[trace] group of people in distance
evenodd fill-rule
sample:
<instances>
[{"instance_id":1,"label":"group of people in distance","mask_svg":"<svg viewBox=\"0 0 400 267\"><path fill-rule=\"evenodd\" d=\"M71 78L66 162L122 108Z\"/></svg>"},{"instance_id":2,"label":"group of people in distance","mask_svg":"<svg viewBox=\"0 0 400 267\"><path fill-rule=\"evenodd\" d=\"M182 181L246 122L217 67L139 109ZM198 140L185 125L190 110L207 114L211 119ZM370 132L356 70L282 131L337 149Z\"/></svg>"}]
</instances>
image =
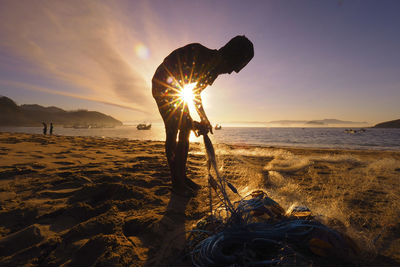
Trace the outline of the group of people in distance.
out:
<instances>
[{"instance_id":1,"label":"group of people in distance","mask_svg":"<svg viewBox=\"0 0 400 267\"><path fill-rule=\"evenodd\" d=\"M43 134L46 135L47 133L47 124L44 122L42 122L43 126ZM49 131L49 135L52 135L53 133L53 123L50 123Z\"/></svg>"}]
</instances>

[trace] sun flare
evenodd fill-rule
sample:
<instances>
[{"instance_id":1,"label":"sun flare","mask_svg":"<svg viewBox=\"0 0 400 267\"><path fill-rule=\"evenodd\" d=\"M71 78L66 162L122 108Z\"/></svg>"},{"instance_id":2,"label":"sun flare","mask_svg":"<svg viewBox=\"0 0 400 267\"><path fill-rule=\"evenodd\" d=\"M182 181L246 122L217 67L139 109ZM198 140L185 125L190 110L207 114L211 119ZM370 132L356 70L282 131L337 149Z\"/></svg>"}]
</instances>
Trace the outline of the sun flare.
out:
<instances>
[{"instance_id":1,"label":"sun flare","mask_svg":"<svg viewBox=\"0 0 400 267\"><path fill-rule=\"evenodd\" d=\"M194 88L196 87L197 83L192 83L184 85L180 94L181 99L188 104L188 105L193 104L194 98L195 97L193 91Z\"/></svg>"},{"instance_id":2,"label":"sun flare","mask_svg":"<svg viewBox=\"0 0 400 267\"><path fill-rule=\"evenodd\" d=\"M196 88L197 82L193 83L186 84L183 86L179 96L180 98L188 108L191 116L192 116L193 119L199 119L197 113L195 106L196 97L193 91Z\"/></svg>"}]
</instances>

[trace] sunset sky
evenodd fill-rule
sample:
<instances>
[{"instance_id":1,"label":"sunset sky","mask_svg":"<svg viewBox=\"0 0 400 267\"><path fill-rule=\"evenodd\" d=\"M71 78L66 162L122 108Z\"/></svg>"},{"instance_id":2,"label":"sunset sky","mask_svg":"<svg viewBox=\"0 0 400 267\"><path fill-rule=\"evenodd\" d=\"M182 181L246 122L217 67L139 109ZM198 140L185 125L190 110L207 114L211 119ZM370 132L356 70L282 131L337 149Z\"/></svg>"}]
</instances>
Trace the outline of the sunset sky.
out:
<instances>
[{"instance_id":1,"label":"sunset sky","mask_svg":"<svg viewBox=\"0 0 400 267\"><path fill-rule=\"evenodd\" d=\"M37 103L46 106L56 106L69 110L82 108L101 111L123 121L161 121L160 116L151 94L151 79L156 68L171 51L189 43L200 43L212 49L218 49L236 35L245 35L254 43L255 57L241 72L219 76L213 85L204 91L205 110L211 122L297 120L332 118L373 123L400 118L400 0L314 0L292 1L287 0L253 1L218 0L212 1L172 1L168 0L140 1L94 1L70 0L66 1L2 0L0 4L0 94L12 98L19 104Z\"/></svg>"}]
</instances>

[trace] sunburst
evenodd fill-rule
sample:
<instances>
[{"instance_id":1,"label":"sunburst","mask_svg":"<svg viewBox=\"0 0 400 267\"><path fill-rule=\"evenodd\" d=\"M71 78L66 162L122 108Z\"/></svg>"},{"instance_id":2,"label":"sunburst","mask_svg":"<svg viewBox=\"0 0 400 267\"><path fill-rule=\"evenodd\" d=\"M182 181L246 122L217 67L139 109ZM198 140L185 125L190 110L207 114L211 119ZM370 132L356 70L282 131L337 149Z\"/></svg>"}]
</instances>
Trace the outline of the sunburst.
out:
<instances>
[{"instance_id":1,"label":"sunburst","mask_svg":"<svg viewBox=\"0 0 400 267\"><path fill-rule=\"evenodd\" d=\"M196 98L195 94L193 90L196 88L197 84L198 83L188 83L190 84L185 84L182 88L179 94L179 96L181 100L184 104L188 106L190 114L192 114L192 115L196 112L195 103Z\"/></svg>"},{"instance_id":2,"label":"sunburst","mask_svg":"<svg viewBox=\"0 0 400 267\"><path fill-rule=\"evenodd\" d=\"M169 120L173 117L179 114L178 120L179 128L184 115L189 113L191 118L195 120L200 121L199 109L202 109L202 98L200 94L202 90L198 83L199 79L205 75L202 73L197 73L194 76L194 65L193 65L189 75L184 74L181 68L180 59L178 63L179 73L175 76L164 64L164 69L166 73L166 77L165 80L160 80L156 79L155 82L160 86L165 87L164 95L166 100L162 107L167 110L168 114L166 120Z\"/></svg>"}]
</instances>

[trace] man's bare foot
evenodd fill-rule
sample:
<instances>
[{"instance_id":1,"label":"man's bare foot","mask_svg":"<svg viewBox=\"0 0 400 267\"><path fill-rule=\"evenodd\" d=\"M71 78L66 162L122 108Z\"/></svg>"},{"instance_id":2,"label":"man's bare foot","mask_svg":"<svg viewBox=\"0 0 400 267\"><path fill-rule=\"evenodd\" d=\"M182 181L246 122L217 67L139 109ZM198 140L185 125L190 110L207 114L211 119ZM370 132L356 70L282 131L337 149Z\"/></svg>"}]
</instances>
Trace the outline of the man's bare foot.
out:
<instances>
[{"instance_id":1,"label":"man's bare foot","mask_svg":"<svg viewBox=\"0 0 400 267\"><path fill-rule=\"evenodd\" d=\"M186 177L185 178L185 185L192 189L194 191L198 191L201 187L201 186L194 182L190 179Z\"/></svg>"}]
</instances>

